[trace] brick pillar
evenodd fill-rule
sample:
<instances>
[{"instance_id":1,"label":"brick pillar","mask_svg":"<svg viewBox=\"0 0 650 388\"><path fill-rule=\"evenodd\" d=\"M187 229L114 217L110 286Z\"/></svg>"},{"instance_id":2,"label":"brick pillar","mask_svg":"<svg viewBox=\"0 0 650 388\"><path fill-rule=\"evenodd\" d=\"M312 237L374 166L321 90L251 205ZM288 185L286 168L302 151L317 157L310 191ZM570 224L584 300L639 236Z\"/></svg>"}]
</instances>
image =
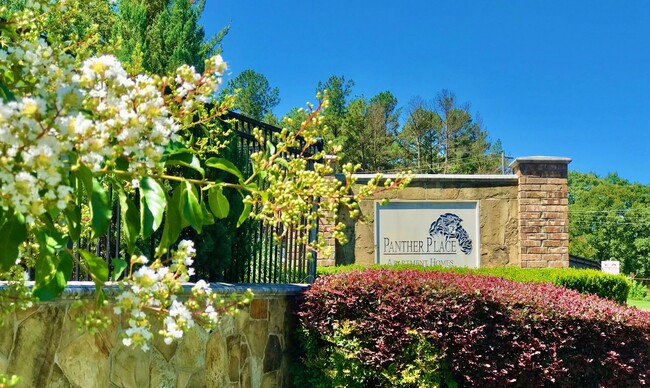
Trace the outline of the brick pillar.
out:
<instances>
[{"instance_id":1,"label":"brick pillar","mask_svg":"<svg viewBox=\"0 0 650 388\"><path fill-rule=\"evenodd\" d=\"M520 266L525 268L538 267L569 267L568 189L567 183L568 165L572 159L560 157L524 157L515 159L511 166L514 173L519 177L518 184L519 218L519 246Z\"/></svg>"}]
</instances>

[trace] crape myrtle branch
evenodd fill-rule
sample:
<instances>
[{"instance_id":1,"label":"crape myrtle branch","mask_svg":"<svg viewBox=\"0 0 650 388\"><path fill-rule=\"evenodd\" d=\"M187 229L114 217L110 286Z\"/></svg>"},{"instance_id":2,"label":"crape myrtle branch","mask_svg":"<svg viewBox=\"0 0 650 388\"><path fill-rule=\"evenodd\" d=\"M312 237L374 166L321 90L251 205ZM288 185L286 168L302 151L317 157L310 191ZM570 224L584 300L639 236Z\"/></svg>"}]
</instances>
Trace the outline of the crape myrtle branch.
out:
<instances>
[{"instance_id":1,"label":"crape myrtle branch","mask_svg":"<svg viewBox=\"0 0 650 388\"><path fill-rule=\"evenodd\" d=\"M262 149L251 155L252 175L247 177L230 161L219 157L219 151L227 145L229 130L214 120L233 105L232 95L218 102L212 101L227 65L219 55L206 60L205 74L198 74L192 66L183 65L171 76L130 75L113 55L100 55L86 48L76 53L54 33L46 40L39 31L48 30L48 14L62 11L60 6L74 7L79 1L60 1L53 9L47 1L33 1L22 11L10 13L6 7L0 7L0 17L10 22L0 24L0 244L0 273L26 302L19 307L29 307L31 295L42 301L55 298L64 290L75 263L91 276L96 286L100 310L91 311L84 322L89 328L103 328L110 319L102 312L106 302L103 286L115 280L123 291L116 297L114 313L129 315L122 343L147 349L152 337L151 310L164 327L159 333L170 343L192 327L197 314L210 325L216 324L220 313L231 311L202 279L196 282L189 298L181 301L182 284L190 280L195 252L191 241L178 241L183 224L202 232L202 227L228 215L229 207L223 188L238 190L245 204L238 223L253 218L272 228L283 226L276 239L280 239L290 230L305 231L316 227L320 218L335 225L339 204L349 207L353 216L359 215L357 202L379 190L403 188L409 178L402 176L379 189L380 175L365 186L355 187L353 174L360 166L343 165L344 180L333 179L331 161L322 151L308 156L307 151L321 139L323 128L321 112L328 102L325 95L316 109L310 106L298 131L285 128L272 139L265 139L260 130L253 131ZM106 190L110 183L121 206L123 236L126 242L126 257L112 260L112 272L103 259L77 245L79 238L104 236L112 220L113 207ZM148 238L163 229L152 261L136 252L136 240ZM222 170L238 179L233 183L207 178L206 169ZM324 239L318 239L309 246L316 251L326 251ZM34 273L34 288L26 288L26 269ZM248 293L234 298L237 306L251 299ZM334 236L343 241L342 225L338 222ZM297 156L284 159L291 149L301 150ZM211 136L195 136L197 127ZM186 178L185 171L202 178Z\"/></svg>"}]
</instances>

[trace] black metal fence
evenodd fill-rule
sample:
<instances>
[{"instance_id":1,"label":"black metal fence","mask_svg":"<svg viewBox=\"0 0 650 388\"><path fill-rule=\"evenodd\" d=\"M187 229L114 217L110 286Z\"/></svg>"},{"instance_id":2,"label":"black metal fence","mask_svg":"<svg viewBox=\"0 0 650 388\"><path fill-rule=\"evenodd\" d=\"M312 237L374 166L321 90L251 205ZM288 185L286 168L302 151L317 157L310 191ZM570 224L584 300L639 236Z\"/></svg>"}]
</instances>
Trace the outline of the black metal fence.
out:
<instances>
[{"instance_id":1,"label":"black metal fence","mask_svg":"<svg viewBox=\"0 0 650 388\"><path fill-rule=\"evenodd\" d=\"M253 252L249 265L242 265L241 260L247 261L247 257L236 257L231 269L239 272L239 279L230 278L233 281L252 283L311 283L315 279L316 271L316 254L308 249L301 241L306 237L310 243L316 239L316 230L311 230L307 237L304 231L289 230L284 231L280 225L276 229L268 228L258 222L253 228L252 242ZM244 160L248 160L251 154L262 150L261 146L252 134L255 128L261 131L264 138L269 141L275 142L274 136L282 130L278 127L255 120L234 112L229 112L222 118L230 121L238 142L237 148L242 155ZM284 157L288 159L296 157L301 154L305 157L310 157L323 150L323 142L308 146L303 153L305 143L301 142L300 149L290 149ZM280 242L273 241L273 235L285 235ZM251 174L249 166L243 169L245 174ZM313 169L313 161L307 164L308 169Z\"/></svg>"},{"instance_id":2,"label":"black metal fence","mask_svg":"<svg viewBox=\"0 0 650 388\"><path fill-rule=\"evenodd\" d=\"M587 269L591 269L600 270L601 268L600 262L579 256L573 255L569 255L569 267L572 268Z\"/></svg>"},{"instance_id":3,"label":"black metal fence","mask_svg":"<svg viewBox=\"0 0 650 388\"><path fill-rule=\"evenodd\" d=\"M302 242L306 238L310 242L315 240L317 231L313 229L309 231L283 230L281 226L274 229L264 226L260 221L248 220L237 233L244 233L241 244L246 244L246 248L237 250L242 254L232 256L217 276L209 280L239 283L311 283L316 278L316 255ZM230 126L234 134L231 147L235 149L241 162L239 167L245 175L251 174L250 155L261 150L261 146L252 133L255 128L259 129L267 141L274 141L274 134L281 132L280 128L261 122L233 112L229 112L221 118ZM119 201L113 199L112 189L108 187L109 198L114 203L113 216L107 234L96 239L81 239L76 242L77 247L94 253L104 259L111 270L111 261L116 258L125 258L126 254L121 227L121 216ZM298 156L309 157L322 150L323 143L308 146L305 152L290 149L285 158L292 158ZM140 241L137 248L149 258L153 255L158 236L155 234L145 241ZM89 280L88 276L76 266L72 275L73 280ZM274 241L274 235L284 235L280 241ZM221 260L218 254L209 260ZM308 168L313 168L313 162L309 162ZM202 273L201 268L197 268L197 273Z\"/></svg>"}]
</instances>

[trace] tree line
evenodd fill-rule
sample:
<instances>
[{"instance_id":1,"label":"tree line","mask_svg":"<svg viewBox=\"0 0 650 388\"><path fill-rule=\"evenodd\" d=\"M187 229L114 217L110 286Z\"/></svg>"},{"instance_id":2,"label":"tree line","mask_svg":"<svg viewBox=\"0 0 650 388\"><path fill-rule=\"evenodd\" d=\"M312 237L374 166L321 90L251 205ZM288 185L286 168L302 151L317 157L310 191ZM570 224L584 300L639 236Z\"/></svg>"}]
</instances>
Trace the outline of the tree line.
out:
<instances>
[{"instance_id":1,"label":"tree line","mask_svg":"<svg viewBox=\"0 0 650 388\"><path fill-rule=\"evenodd\" d=\"M473 114L469 103L461 103L452 91L443 88L430 101L418 96L411 99L405 107L400 106L394 94L389 91L383 91L371 97L353 94L354 81L339 75L332 75L327 80L319 82L316 87L317 94L323 97L327 90L328 104L324 114L324 122L329 130L323 136L329 148L342 147L341 163L351 162L360 165L363 172L388 172L407 169L417 173L443 173L462 174L495 173L502 170L502 146L499 140L492 143L488 140L488 133L481 121ZM235 94L235 105L241 113L261 121L283 126L299 125L300 108L294 108L287 113L284 121L274 116L273 109L280 103L279 88L270 86L264 75L250 69L244 71L229 81L223 93Z\"/></svg>"},{"instance_id":2,"label":"tree line","mask_svg":"<svg viewBox=\"0 0 650 388\"><path fill-rule=\"evenodd\" d=\"M633 272L636 276L650 278L650 186L630 182L613 173L601 178L597 174L571 171L569 175L569 220L570 250L571 254L590 258L597 261L610 260L621 261L621 272L627 275Z\"/></svg>"}]
</instances>

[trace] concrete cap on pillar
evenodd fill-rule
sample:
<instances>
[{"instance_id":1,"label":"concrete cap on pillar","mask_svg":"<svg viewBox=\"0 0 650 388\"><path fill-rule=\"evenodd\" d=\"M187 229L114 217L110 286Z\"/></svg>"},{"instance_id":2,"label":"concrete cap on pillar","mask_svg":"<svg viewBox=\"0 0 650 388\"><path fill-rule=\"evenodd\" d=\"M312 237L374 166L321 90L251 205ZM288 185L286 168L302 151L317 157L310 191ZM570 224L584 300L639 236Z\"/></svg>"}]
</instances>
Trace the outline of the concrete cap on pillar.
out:
<instances>
[{"instance_id":1,"label":"concrete cap on pillar","mask_svg":"<svg viewBox=\"0 0 650 388\"><path fill-rule=\"evenodd\" d=\"M573 160L567 157L545 156L530 156L528 157L518 157L511 163L509 167L514 170L521 164L568 164Z\"/></svg>"}]
</instances>

